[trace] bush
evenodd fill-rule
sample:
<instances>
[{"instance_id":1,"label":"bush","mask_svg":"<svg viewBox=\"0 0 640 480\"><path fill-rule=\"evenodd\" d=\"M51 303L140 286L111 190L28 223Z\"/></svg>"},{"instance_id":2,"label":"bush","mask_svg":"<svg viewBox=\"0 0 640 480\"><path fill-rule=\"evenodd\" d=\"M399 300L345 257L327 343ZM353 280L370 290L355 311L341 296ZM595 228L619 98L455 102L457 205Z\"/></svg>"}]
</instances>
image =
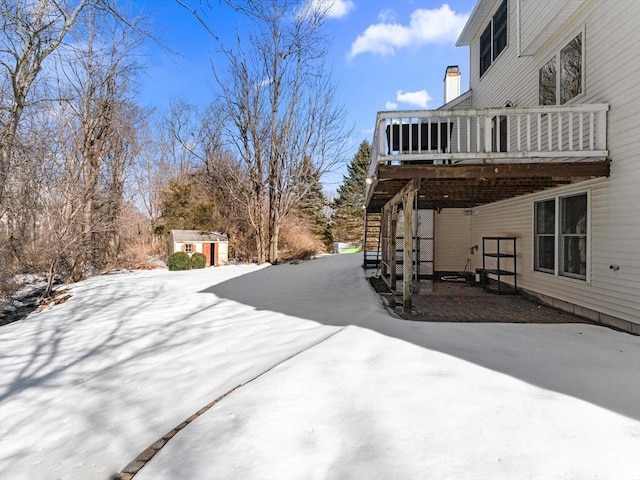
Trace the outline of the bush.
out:
<instances>
[{"instance_id":1,"label":"bush","mask_svg":"<svg viewBox=\"0 0 640 480\"><path fill-rule=\"evenodd\" d=\"M191 259L187 253L183 252L174 252L169 258L168 267L170 271L188 270L191 269Z\"/></svg>"},{"instance_id":2,"label":"bush","mask_svg":"<svg viewBox=\"0 0 640 480\"><path fill-rule=\"evenodd\" d=\"M325 250L321 240L311 232L311 228L304 220L294 217L290 217L282 224L280 232L280 258L282 261L301 260L308 260L320 252Z\"/></svg>"},{"instance_id":3,"label":"bush","mask_svg":"<svg viewBox=\"0 0 640 480\"><path fill-rule=\"evenodd\" d=\"M203 254L198 252L194 252L196 253L193 253L190 260L191 260L191 264L190 264L192 269L200 269L205 268L206 264L206 256Z\"/></svg>"}]
</instances>

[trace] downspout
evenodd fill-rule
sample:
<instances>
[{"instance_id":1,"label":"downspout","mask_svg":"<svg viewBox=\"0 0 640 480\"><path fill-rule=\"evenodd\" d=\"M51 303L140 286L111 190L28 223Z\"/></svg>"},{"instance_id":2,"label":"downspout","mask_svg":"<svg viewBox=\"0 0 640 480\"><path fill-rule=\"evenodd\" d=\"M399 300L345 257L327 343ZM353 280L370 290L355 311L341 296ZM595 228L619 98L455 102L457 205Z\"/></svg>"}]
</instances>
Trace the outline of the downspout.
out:
<instances>
[{"instance_id":1,"label":"downspout","mask_svg":"<svg viewBox=\"0 0 640 480\"><path fill-rule=\"evenodd\" d=\"M521 4L521 0L517 0L516 3L516 15L517 37L517 55L520 59L521 55L521 16L520 12Z\"/></svg>"}]
</instances>

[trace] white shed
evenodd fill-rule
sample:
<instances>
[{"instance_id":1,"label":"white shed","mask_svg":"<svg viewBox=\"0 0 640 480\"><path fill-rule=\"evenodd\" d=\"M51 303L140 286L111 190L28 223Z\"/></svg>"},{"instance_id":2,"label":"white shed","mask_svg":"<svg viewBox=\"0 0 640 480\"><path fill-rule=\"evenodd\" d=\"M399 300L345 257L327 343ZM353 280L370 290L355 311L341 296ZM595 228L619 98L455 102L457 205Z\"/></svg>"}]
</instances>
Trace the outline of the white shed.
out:
<instances>
[{"instance_id":1,"label":"white shed","mask_svg":"<svg viewBox=\"0 0 640 480\"><path fill-rule=\"evenodd\" d=\"M196 252L204 254L206 258L206 266L216 266L228 264L228 238L224 233L196 230L171 230L168 243L169 251L169 255L181 251L185 252L190 255Z\"/></svg>"}]
</instances>

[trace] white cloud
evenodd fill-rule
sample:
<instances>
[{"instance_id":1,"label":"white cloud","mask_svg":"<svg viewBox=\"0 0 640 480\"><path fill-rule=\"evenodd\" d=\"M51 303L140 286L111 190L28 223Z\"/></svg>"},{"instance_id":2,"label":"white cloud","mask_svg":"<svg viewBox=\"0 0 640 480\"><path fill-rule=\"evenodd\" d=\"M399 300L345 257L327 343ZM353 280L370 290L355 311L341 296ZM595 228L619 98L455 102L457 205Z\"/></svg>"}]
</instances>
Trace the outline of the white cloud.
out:
<instances>
[{"instance_id":1,"label":"white cloud","mask_svg":"<svg viewBox=\"0 0 640 480\"><path fill-rule=\"evenodd\" d=\"M396 98L398 102L417 106L421 108L427 108L429 101L433 99L425 89L414 92L404 92L401 90L397 91Z\"/></svg>"},{"instance_id":2,"label":"white cloud","mask_svg":"<svg viewBox=\"0 0 640 480\"><path fill-rule=\"evenodd\" d=\"M322 13L331 18L341 18L346 16L349 12L355 8L355 3L351 0L308 0L307 7L313 11Z\"/></svg>"},{"instance_id":3,"label":"white cloud","mask_svg":"<svg viewBox=\"0 0 640 480\"><path fill-rule=\"evenodd\" d=\"M385 110L396 110L398 107L398 103L387 101L385 104Z\"/></svg>"},{"instance_id":4,"label":"white cloud","mask_svg":"<svg viewBox=\"0 0 640 480\"><path fill-rule=\"evenodd\" d=\"M458 37L468 18L468 14L456 13L447 4L443 4L439 9L417 9L411 15L409 25L403 25L387 21L369 26L352 44L348 57L353 58L362 53L371 53L383 56L395 54L398 49L410 46L419 46L431 43L441 43L454 42ZM382 18L389 18L387 12L381 12Z\"/></svg>"},{"instance_id":5,"label":"white cloud","mask_svg":"<svg viewBox=\"0 0 640 480\"><path fill-rule=\"evenodd\" d=\"M385 23L395 22L396 18L396 14L394 10L390 9L385 9L387 10L382 10L378 15L378 20L379 18L380 22Z\"/></svg>"}]
</instances>

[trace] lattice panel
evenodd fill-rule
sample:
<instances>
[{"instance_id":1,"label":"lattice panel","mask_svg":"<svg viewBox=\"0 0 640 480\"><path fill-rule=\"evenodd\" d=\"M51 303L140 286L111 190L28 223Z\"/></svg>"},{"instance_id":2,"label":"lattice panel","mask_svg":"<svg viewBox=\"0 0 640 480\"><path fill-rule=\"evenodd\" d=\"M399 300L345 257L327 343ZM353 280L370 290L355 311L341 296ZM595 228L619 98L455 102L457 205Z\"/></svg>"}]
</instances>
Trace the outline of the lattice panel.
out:
<instances>
[{"instance_id":1,"label":"lattice panel","mask_svg":"<svg viewBox=\"0 0 640 480\"><path fill-rule=\"evenodd\" d=\"M417 268L418 277L423 278L433 276L434 244L433 234L434 230L434 211L421 209L414 212L414 217L413 222L414 232L412 241L413 247L414 264L412 270L414 278L415 277ZM398 215L396 235L396 274L397 278L402 278L403 274L404 230L404 215L402 211L398 211Z\"/></svg>"}]
</instances>

